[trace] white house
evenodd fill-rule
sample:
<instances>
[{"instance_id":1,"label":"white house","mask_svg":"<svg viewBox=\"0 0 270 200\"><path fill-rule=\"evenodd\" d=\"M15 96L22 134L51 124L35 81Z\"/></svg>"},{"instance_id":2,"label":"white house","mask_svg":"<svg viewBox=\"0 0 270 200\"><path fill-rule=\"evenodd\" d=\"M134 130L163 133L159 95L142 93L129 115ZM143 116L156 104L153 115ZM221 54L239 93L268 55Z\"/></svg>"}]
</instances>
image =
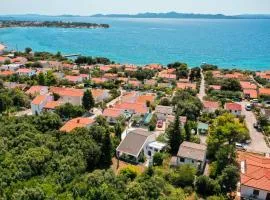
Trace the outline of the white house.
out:
<instances>
[{"instance_id":1,"label":"white house","mask_svg":"<svg viewBox=\"0 0 270 200\"><path fill-rule=\"evenodd\" d=\"M156 152L161 152L166 146L166 144L160 142L155 141L148 143L149 144L145 147L144 152L145 156L149 158L152 158Z\"/></svg>"},{"instance_id":2,"label":"white house","mask_svg":"<svg viewBox=\"0 0 270 200\"><path fill-rule=\"evenodd\" d=\"M239 155L239 159L241 171L240 178L240 189L241 199L251 199L266 200L270 200L270 158L268 158L252 154L246 153L242 153L244 154Z\"/></svg>"},{"instance_id":3,"label":"white house","mask_svg":"<svg viewBox=\"0 0 270 200\"><path fill-rule=\"evenodd\" d=\"M231 113L237 116L240 116L242 111L242 106L240 104L236 103L226 103L224 107L225 107L225 109L229 111Z\"/></svg>"},{"instance_id":4,"label":"white house","mask_svg":"<svg viewBox=\"0 0 270 200\"><path fill-rule=\"evenodd\" d=\"M155 141L155 134L152 133L143 129L137 129L130 131L126 136L121 142L117 148L116 151L118 158L122 159L126 161L134 163L138 163L143 159L146 148L149 143Z\"/></svg>"},{"instance_id":5,"label":"white house","mask_svg":"<svg viewBox=\"0 0 270 200\"><path fill-rule=\"evenodd\" d=\"M19 64L9 64L7 65L2 65L0 68L0 70L4 70L15 71L21 67L23 65Z\"/></svg>"},{"instance_id":6,"label":"white house","mask_svg":"<svg viewBox=\"0 0 270 200\"><path fill-rule=\"evenodd\" d=\"M33 115L36 114L37 114L37 115L41 113L44 107L48 101L52 101L52 97L48 95L40 95L36 97L35 97L33 101L31 103L31 110Z\"/></svg>"},{"instance_id":7,"label":"white house","mask_svg":"<svg viewBox=\"0 0 270 200\"><path fill-rule=\"evenodd\" d=\"M19 75L26 76L30 76L28 77L35 75L36 73L36 71L32 69L25 68L21 68L19 69L15 72Z\"/></svg>"},{"instance_id":8,"label":"white house","mask_svg":"<svg viewBox=\"0 0 270 200\"><path fill-rule=\"evenodd\" d=\"M176 165L186 164L190 164L197 168L198 170L203 171L205 166L206 158L206 151L207 147L204 145L190 142L184 141L180 146L177 154Z\"/></svg>"}]
</instances>

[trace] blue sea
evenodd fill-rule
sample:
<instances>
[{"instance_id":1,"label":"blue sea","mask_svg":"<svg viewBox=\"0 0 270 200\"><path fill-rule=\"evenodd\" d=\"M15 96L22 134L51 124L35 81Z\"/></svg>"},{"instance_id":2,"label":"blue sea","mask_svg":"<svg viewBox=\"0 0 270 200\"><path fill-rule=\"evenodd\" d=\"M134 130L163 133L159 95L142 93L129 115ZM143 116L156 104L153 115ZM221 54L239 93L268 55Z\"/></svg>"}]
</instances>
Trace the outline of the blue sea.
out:
<instances>
[{"instance_id":1,"label":"blue sea","mask_svg":"<svg viewBox=\"0 0 270 200\"><path fill-rule=\"evenodd\" d=\"M157 63L166 64L177 61L185 62L192 66L197 66L203 63L208 63L215 64L224 68L237 68L253 70L263 70L270 69L270 20L262 19L243 19L239 20L233 19L144 19L120 18L70 17L16 16L12 19L23 20L51 20L76 21L102 23L106 23L112 26L108 29L73 29L51 28L10 28L0 29L0 41L7 45L11 49L24 50L25 47L30 47L35 51L46 51L55 52L60 51L64 54L71 54L78 53L91 56L100 56L107 57L119 63L132 63L140 65L151 63Z\"/></svg>"}]
</instances>

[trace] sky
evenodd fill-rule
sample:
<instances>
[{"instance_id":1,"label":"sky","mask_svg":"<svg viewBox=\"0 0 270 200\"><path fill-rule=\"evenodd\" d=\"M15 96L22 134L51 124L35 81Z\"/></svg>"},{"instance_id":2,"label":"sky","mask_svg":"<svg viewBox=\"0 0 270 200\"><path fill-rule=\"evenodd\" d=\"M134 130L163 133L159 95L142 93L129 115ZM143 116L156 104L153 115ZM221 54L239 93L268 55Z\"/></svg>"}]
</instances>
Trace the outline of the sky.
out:
<instances>
[{"instance_id":1,"label":"sky","mask_svg":"<svg viewBox=\"0 0 270 200\"><path fill-rule=\"evenodd\" d=\"M1 4L0 9L0 15L11 14L35 14L58 15L65 14L84 15L99 14L97 13L108 14L133 14L145 12L168 12L173 11L185 13L190 13L217 14L217 13L230 15L239 14L270 14L270 0L0 0Z\"/></svg>"}]
</instances>

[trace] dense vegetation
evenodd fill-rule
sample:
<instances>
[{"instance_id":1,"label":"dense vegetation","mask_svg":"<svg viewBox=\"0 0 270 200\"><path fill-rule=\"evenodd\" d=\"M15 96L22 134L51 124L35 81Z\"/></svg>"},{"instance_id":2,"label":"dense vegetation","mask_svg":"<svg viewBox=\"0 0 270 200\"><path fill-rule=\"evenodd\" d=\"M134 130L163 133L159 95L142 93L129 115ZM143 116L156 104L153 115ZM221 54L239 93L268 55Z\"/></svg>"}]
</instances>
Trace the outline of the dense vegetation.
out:
<instances>
[{"instance_id":1,"label":"dense vegetation","mask_svg":"<svg viewBox=\"0 0 270 200\"><path fill-rule=\"evenodd\" d=\"M32 21L19 21L9 20L5 21L1 20L0 23L0 28L19 27L43 27L70 28L109 28L109 25L107 24L85 23L87 22L72 22L54 21L46 21L42 22Z\"/></svg>"}]
</instances>

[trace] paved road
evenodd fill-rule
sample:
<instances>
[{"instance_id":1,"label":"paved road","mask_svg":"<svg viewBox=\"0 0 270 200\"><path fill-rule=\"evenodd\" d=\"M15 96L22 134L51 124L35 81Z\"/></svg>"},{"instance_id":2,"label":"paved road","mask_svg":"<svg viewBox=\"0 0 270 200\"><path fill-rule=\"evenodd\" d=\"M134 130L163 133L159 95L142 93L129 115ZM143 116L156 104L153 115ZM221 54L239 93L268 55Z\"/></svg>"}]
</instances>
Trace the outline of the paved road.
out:
<instances>
[{"instance_id":1,"label":"paved road","mask_svg":"<svg viewBox=\"0 0 270 200\"><path fill-rule=\"evenodd\" d=\"M263 88L263 86L256 81L253 76L254 75L250 75L250 78L259 86L257 87Z\"/></svg>"},{"instance_id":2,"label":"paved road","mask_svg":"<svg viewBox=\"0 0 270 200\"><path fill-rule=\"evenodd\" d=\"M205 82L204 75L201 69L201 77L200 90L198 96L198 98L202 101L203 101L203 97L206 96L205 89Z\"/></svg>"},{"instance_id":3,"label":"paved road","mask_svg":"<svg viewBox=\"0 0 270 200\"><path fill-rule=\"evenodd\" d=\"M248 103L246 102L241 102L242 108L243 109L242 114L243 115L245 116L246 124L250 134L251 139L251 143L247 146L247 150L264 153L270 153L270 148L268 148L265 142L264 137L262 133L257 131L253 126L253 124L257 122L256 118L253 112L251 111L246 111L245 109L245 105Z\"/></svg>"},{"instance_id":4,"label":"paved road","mask_svg":"<svg viewBox=\"0 0 270 200\"><path fill-rule=\"evenodd\" d=\"M114 106L117 102L121 100L122 97L125 92L125 90L121 89L120 90L120 96L114 99L106 104L107 107Z\"/></svg>"}]
</instances>

